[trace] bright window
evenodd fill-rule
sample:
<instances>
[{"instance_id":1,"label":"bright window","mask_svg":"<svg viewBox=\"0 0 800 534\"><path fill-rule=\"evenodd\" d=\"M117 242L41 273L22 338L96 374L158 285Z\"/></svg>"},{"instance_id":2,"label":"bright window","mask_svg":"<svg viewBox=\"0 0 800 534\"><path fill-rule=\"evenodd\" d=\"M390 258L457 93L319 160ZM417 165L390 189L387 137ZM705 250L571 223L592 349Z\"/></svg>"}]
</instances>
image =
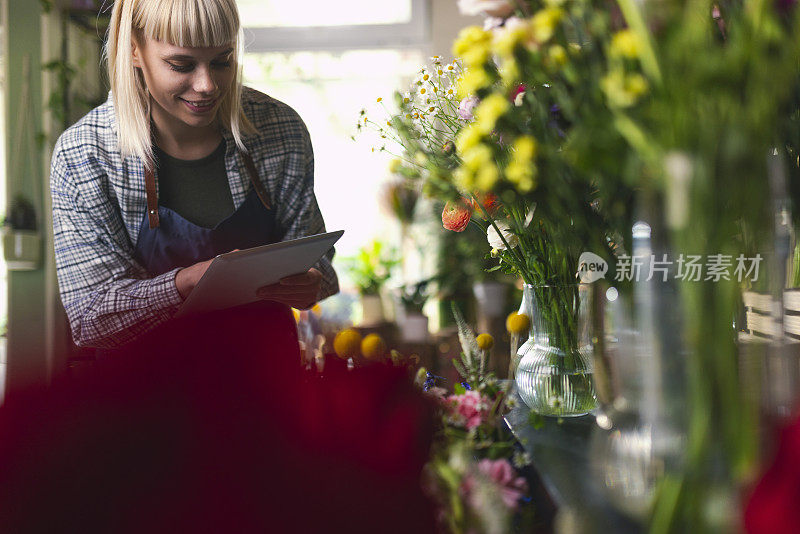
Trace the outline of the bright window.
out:
<instances>
[{"instance_id":1,"label":"bright window","mask_svg":"<svg viewBox=\"0 0 800 534\"><path fill-rule=\"evenodd\" d=\"M288 53L251 53L244 57L245 84L260 90L292 106L304 120L310 132L315 153L315 191L329 230L345 229L346 233L337 245L338 254L345 256L352 255L372 238L390 235L396 231L395 224L382 213L378 200L381 187L389 177L387 170L390 155L378 152L373 153L371 148L381 140L368 138L352 140L360 110L375 103L378 97L389 98L395 90L408 84L411 77L425 61L421 51L405 50L351 50L342 52L316 51Z\"/></svg>"},{"instance_id":2,"label":"bright window","mask_svg":"<svg viewBox=\"0 0 800 534\"><path fill-rule=\"evenodd\" d=\"M365 2L361 0L340 0L336 2L287 2L283 0L238 0L240 16L248 27L289 27L334 26L407 23L411 20L412 6L411 0L394 0L387 2Z\"/></svg>"}]
</instances>

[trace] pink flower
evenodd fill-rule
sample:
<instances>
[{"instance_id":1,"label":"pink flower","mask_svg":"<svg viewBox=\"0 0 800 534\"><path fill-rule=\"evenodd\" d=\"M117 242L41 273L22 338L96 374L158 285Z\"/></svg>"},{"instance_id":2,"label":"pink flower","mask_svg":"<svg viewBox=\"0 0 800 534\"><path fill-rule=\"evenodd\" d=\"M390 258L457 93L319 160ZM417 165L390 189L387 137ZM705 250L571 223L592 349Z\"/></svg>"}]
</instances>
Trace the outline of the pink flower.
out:
<instances>
[{"instance_id":1,"label":"pink flower","mask_svg":"<svg viewBox=\"0 0 800 534\"><path fill-rule=\"evenodd\" d=\"M517 477L515 471L509 462L505 459L492 460L483 458L477 465L477 473L487 479L496 486L505 505L512 510L517 508L520 499L528 490L527 483L523 477ZM481 504L476 502L476 494L473 490L476 482L474 473L468 473L462 481L461 490L474 508Z\"/></svg>"},{"instance_id":2,"label":"pink flower","mask_svg":"<svg viewBox=\"0 0 800 534\"><path fill-rule=\"evenodd\" d=\"M468 430L480 426L488 416L491 402L476 391L469 391L460 395L450 395L447 399L448 403L451 408L451 417L455 418L456 423L465 426Z\"/></svg>"},{"instance_id":3,"label":"pink flower","mask_svg":"<svg viewBox=\"0 0 800 534\"><path fill-rule=\"evenodd\" d=\"M511 96L511 100L516 106L520 106L522 103L522 99L526 91L526 86L520 83Z\"/></svg>"},{"instance_id":4,"label":"pink flower","mask_svg":"<svg viewBox=\"0 0 800 534\"><path fill-rule=\"evenodd\" d=\"M458 116L463 120L467 121L471 121L473 118L473 111L479 102L478 96L473 95L463 98L459 104L457 112Z\"/></svg>"}]
</instances>

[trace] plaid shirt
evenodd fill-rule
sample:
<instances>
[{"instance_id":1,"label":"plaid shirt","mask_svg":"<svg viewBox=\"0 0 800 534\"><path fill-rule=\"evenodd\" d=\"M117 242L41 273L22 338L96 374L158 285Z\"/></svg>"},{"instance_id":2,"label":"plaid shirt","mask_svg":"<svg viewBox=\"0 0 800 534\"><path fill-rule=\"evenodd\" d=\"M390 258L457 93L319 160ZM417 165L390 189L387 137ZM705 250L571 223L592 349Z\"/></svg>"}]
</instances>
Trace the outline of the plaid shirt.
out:
<instances>
[{"instance_id":1,"label":"plaid shirt","mask_svg":"<svg viewBox=\"0 0 800 534\"><path fill-rule=\"evenodd\" d=\"M115 113L111 96L107 101L92 111L61 135L54 149L51 171L55 256L61 298L68 316L74 341L80 346L111 348L125 343L171 318L183 301L174 282L179 268L153 278L133 259L137 237L146 212L146 199L143 162L137 157L122 158L118 148ZM244 88L242 108L259 133L242 138L272 199L277 222L285 230L284 241L326 231L313 189L313 154L309 134L299 115L288 106L253 89ZM225 164L234 205L239 208L251 186L245 166L230 132L223 130L226 145ZM338 279L331 265L332 251L315 266L324 275L319 299L338 292Z\"/></svg>"}]
</instances>

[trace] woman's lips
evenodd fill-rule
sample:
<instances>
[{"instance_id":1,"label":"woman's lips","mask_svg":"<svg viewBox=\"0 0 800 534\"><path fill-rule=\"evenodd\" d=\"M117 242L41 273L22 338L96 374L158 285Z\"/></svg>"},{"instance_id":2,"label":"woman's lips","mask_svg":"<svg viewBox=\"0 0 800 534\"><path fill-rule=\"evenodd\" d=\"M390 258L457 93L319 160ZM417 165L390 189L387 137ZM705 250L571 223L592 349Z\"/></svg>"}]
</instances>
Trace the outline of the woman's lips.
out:
<instances>
[{"instance_id":1,"label":"woman's lips","mask_svg":"<svg viewBox=\"0 0 800 534\"><path fill-rule=\"evenodd\" d=\"M199 113L205 113L212 110L215 104L216 104L216 100L196 101L192 102L185 99L181 99L192 112Z\"/></svg>"}]
</instances>

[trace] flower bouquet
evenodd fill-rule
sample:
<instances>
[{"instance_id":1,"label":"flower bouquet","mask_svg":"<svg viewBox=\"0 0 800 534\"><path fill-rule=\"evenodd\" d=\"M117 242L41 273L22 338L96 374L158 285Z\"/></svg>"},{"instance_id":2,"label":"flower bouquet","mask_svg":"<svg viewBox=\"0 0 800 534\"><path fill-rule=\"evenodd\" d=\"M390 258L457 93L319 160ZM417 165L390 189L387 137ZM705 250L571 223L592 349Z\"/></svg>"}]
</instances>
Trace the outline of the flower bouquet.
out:
<instances>
[{"instance_id":1,"label":"flower bouquet","mask_svg":"<svg viewBox=\"0 0 800 534\"><path fill-rule=\"evenodd\" d=\"M507 387L486 370L493 339L487 334L475 335L466 324L457 309L453 307L462 349L461 358L452 361L463 381L454 386L451 394L440 386L442 379L431 374L423 368L419 369L417 383L437 401L440 425L435 437L430 461L425 470L425 486L440 506L442 527L451 532L508 533L515 514L521 531L529 531L534 519L532 506L521 506L528 494L528 483L516 471L530 463L529 457L516 446L514 439L504 425L502 417L511 406L512 400L507 394Z\"/></svg>"}]
</instances>

